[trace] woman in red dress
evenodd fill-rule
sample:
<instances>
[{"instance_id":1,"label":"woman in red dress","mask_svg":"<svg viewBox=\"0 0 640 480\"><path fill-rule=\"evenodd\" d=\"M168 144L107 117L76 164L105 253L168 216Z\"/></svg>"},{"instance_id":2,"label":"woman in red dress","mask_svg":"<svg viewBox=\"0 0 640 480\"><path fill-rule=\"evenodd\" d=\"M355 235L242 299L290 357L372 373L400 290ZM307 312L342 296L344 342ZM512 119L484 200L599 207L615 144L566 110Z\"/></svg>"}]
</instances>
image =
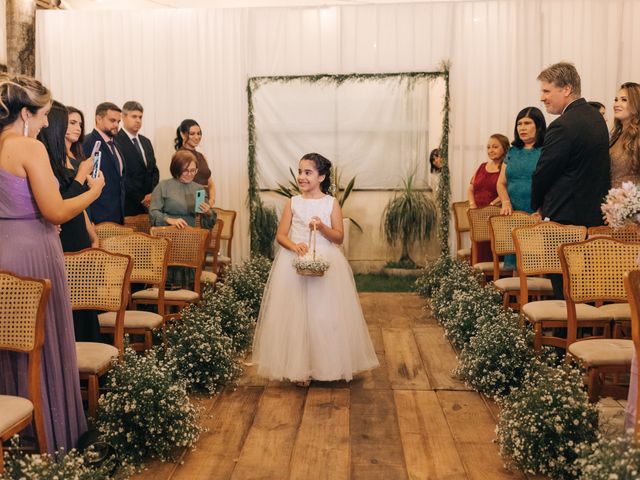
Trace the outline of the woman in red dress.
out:
<instances>
[{"instance_id":1,"label":"woman in red dress","mask_svg":"<svg viewBox=\"0 0 640 480\"><path fill-rule=\"evenodd\" d=\"M509 148L509 139L505 136L501 134L494 134L490 136L487 145L487 151L488 161L481 164L472 178L468 188L468 197L470 208L479 208L491 205L496 205L500 203L497 191L497 183L501 170L505 168L504 161L507 152ZM490 242L479 242L477 245L477 261L480 262L492 261Z\"/></svg>"}]
</instances>

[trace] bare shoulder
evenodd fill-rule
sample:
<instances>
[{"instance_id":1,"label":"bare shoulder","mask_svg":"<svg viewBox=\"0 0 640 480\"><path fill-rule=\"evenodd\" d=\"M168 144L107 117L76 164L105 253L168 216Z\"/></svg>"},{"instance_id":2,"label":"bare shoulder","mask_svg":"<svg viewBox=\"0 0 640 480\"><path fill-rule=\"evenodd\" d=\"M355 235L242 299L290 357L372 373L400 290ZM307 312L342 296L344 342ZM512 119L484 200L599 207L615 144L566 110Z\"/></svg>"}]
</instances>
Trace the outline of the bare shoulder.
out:
<instances>
[{"instance_id":1,"label":"bare shoulder","mask_svg":"<svg viewBox=\"0 0 640 480\"><path fill-rule=\"evenodd\" d=\"M47 158L47 153L43 143L34 138L28 137L16 136L7 137L4 143L3 148L7 155L11 155L13 157L22 156L26 159L38 156Z\"/></svg>"}]
</instances>

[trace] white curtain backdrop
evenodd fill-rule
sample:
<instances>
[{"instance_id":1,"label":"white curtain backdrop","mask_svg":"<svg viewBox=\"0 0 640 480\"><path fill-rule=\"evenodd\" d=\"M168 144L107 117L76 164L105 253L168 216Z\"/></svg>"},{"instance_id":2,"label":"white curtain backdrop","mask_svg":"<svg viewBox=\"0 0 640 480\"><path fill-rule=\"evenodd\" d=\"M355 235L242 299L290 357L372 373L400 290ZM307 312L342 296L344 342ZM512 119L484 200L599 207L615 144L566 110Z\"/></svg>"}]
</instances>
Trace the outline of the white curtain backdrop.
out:
<instances>
[{"instance_id":1,"label":"white curtain backdrop","mask_svg":"<svg viewBox=\"0 0 640 480\"><path fill-rule=\"evenodd\" d=\"M219 193L218 205L240 211L234 248L236 258L248 253L246 201L247 125L246 80L252 76L366 72L434 71L444 59L451 62L451 130L449 155L452 174L452 200L464 198L467 183L478 165L485 159L484 146L489 135L498 131L512 137L515 114L527 105L539 106L536 76L547 65L562 60L573 61L581 74L584 97L605 103L611 121L611 104L620 82L639 81L640 0L487 0L473 1L333 7L190 10L158 10L138 12L39 11L37 21L37 75L51 88L58 100L82 109L87 115L88 128L92 128L94 106L107 99L120 104L133 98L145 105L144 132L155 144L162 177L166 178L176 125L184 118L197 118L204 131L202 150L210 162Z\"/></svg>"}]
</instances>

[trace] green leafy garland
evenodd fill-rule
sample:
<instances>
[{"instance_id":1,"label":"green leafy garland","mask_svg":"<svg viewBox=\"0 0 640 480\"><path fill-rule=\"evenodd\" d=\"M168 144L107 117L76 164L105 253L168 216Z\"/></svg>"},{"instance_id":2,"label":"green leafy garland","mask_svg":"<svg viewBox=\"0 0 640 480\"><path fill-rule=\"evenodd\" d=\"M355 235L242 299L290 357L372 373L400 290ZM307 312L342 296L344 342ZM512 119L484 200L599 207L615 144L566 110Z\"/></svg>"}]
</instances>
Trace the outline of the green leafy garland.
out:
<instances>
[{"instance_id":1,"label":"green leafy garland","mask_svg":"<svg viewBox=\"0 0 640 480\"><path fill-rule=\"evenodd\" d=\"M269 83L287 83L298 80L304 81L311 84L322 83L339 85L347 81L358 82L373 80L383 80L399 77L402 81L406 81L408 89L412 89L417 80L443 78L445 82L445 96L443 108L443 129L440 144L440 149L443 161L437 200L440 216L440 221L438 233L442 253L449 253L448 239L449 233L450 212L449 208L450 184L448 161L449 115L449 62L442 62L441 71L429 72L374 73L370 74L357 73L347 74L326 74L283 76L265 76L249 78L247 85L248 115L248 173L249 179L248 202L250 213L251 252L258 252L266 241L273 241L261 237L275 230L264 225L264 218L269 217L273 223L273 215L268 214L259 195L256 159L256 138L253 93L262 85Z\"/></svg>"}]
</instances>

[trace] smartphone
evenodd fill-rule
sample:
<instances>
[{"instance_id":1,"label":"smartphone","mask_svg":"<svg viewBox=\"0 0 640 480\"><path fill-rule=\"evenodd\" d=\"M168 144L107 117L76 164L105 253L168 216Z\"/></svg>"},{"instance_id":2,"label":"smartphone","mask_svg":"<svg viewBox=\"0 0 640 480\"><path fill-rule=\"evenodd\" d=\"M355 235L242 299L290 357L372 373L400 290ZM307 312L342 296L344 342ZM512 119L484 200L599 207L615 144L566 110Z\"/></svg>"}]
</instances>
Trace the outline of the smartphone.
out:
<instances>
[{"instance_id":1,"label":"smartphone","mask_svg":"<svg viewBox=\"0 0 640 480\"><path fill-rule=\"evenodd\" d=\"M201 189L196 191L195 196L195 212L197 213L201 213L200 208L201 204L205 202L205 189Z\"/></svg>"},{"instance_id":2,"label":"smartphone","mask_svg":"<svg viewBox=\"0 0 640 480\"><path fill-rule=\"evenodd\" d=\"M94 153L93 158L93 169L91 174L92 178L96 178L100 169L101 161L101 150L100 152L99 150Z\"/></svg>"}]
</instances>

